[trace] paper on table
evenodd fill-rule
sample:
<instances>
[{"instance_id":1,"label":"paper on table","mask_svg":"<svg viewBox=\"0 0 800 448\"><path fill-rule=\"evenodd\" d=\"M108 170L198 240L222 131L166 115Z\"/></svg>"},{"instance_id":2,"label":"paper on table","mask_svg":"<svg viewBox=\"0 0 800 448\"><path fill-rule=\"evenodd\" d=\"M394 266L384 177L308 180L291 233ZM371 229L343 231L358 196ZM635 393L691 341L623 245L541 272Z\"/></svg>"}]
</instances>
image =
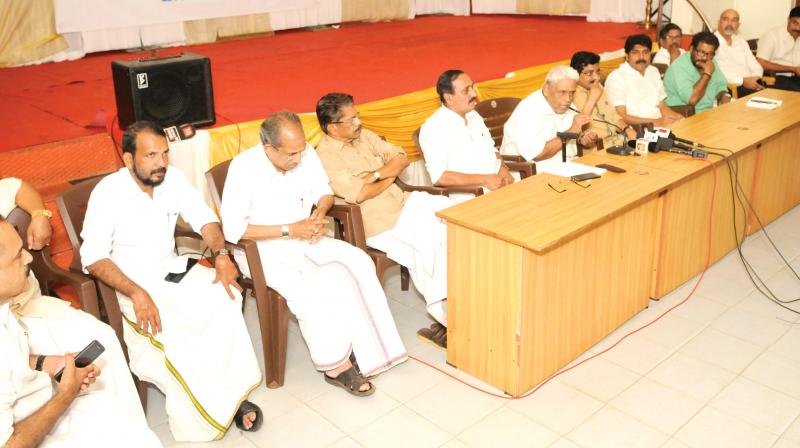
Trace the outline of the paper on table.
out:
<instances>
[{"instance_id":1,"label":"paper on table","mask_svg":"<svg viewBox=\"0 0 800 448\"><path fill-rule=\"evenodd\" d=\"M755 96L751 98L746 102L746 106L754 108L770 109L774 109L782 105L782 101L773 99Z\"/></svg>"},{"instance_id":2,"label":"paper on table","mask_svg":"<svg viewBox=\"0 0 800 448\"><path fill-rule=\"evenodd\" d=\"M598 175L602 175L607 171L605 169L569 161L564 163L549 164L540 170L540 172L544 172L559 176L570 177L580 174L589 173L594 173Z\"/></svg>"}]
</instances>

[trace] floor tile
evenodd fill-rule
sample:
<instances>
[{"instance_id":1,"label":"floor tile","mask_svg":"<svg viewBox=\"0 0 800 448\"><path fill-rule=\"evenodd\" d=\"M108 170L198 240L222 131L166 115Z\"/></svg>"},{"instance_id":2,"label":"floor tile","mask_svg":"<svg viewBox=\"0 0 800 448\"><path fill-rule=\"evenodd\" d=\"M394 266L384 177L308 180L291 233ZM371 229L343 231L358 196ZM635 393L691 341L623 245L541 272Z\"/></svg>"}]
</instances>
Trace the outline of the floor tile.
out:
<instances>
[{"instance_id":1,"label":"floor tile","mask_svg":"<svg viewBox=\"0 0 800 448\"><path fill-rule=\"evenodd\" d=\"M400 448L413 447L417 448L438 447L453 438L448 433L406 407L401 406L351 436L358 443L366 448Z\"/></svg>"},{"instance_id":2,"label":"floor tile","mask_svg":"<svg viewBox=\"0 0 800 448\"><path fill-rule=\"evenodd\" d=\"M744 310L736 308L732 308L711 323L711 327L761 347L766 347L772 344L788 331L790 324L775 318L766 318Z\"/></svg>"},{"instance_id":3,"label":"floor tile","mask_svg":"<svg viewBox=\"0 0 800 448\"><path fill-rule=\"evenodd\" d=\"M443 444L440 448L470 448L467 444L460 440L456 438L455 438Z\"/></svg>"},{"instance_id":4,"label":"floor tile","mask_svg":"<svg viewBox=\"0 0 800 448\"><path fill-rule=\"evenodd\" d=\"M447 380L437 385L425 393L405 403L409 408L438 426L453 434L458 434L477 422L481 420L506 403L505 400L484 394L452 380Z\"/></svg>"},{"instance_id":5,"label":"floor tile","mask_svg":"<svg viewBox=\"0 0 800 448\"><path fill-rule=\"evenodd\" d=\"M269 389L262 385L255 389L248 398L248 400L258 405L262 410L265 421L269 421L287 413L292 410L302 406L303 403L288 392L285 388Z\"/></svg>"},{"instance_id":6,"label":"floor tile","mask_svg":"<svg viewBox=\"0 0 800 448\"><path fill-rule=\"evenodd\" d=\"M677 439L673 438L669 440L665 443L665 444L660 447L662 448L690 448L689 446Z\"/></svg>"},{"instance_id":7,"label":"floor tile","mask_svg":"<svg viewBox=\"0 0 800 448\"><path fill-rule=\"evenodd\" d=\"M800 446L800 417L798 417L788 429L783 433L782 437L795 442Z\"/></svg>"},{"instance_id":8,"label":"floor tile","mask_svg":"<svg viewBox=\"0 0 800 448\"><path fill-rule=\"evenodd\" d=\"M361 446L349 437L346 437L328 446L328 448L361 448Z\"/></svg>"},{"instance_id":9,"label":"floor tile","mask_svg":"<svg viewBox=\"0 0 800 448\"><path fill-rule=\"evenodd\" d=\"M735 379L736 374L725 369L678 352L673 355L648 373L647 377L673 389L684 393L693 398L702 402L706 402L710 400Z\"/></svg>"},{"instance_id":10,"label":"floor tile","mask_svg":"<svg viewBox=\"0 0 800 448\"><path fill-rule=\"evenodd\" d=\"M378 389L386 393L399 402L404 403L430 389L448 378L443 374L431 368L412 359L409 360L380 375L372 380Z\"/></svg>"},{"instance_id":11,"label":"floor tile","mask_svg":"<svg viewBox=\"0 0 800 448\"><path fill-rule=\"evenodd\" d=\"M737 259L728 259L729 256L719 262L709 270L703 278L695 291L695 294L711 299L728 306L734 306L750 293L754 288L752 284L745 277L744 269L741 265L741 261ZM690 281L676 289L675 293L681 297L686 297L695 286L695 281ZM735 267L724 269L726 265L732 265ZM734 271L736 274L727 275L729 271Z\"/></svg>"},{"instance_id":12,"label":"floor tile","mask_svg":"<svg viewBox=\"0 0 800 448\"><path fill-rule=\"evenodd\" d=\"M666 442L668 436L650 427L612 407L606 406L591 417L580 426L568 434L567 438L581 446L596 448L640 447L645 448L656 447Z\"/></svg>"},{"instance_id":13,"label":"floor tile","mask_svg":"<svg viewBox=\"0 0 800 448\"><path fill-rule=\"evenodd\" d=\"M729 306L698 294L696 294L685 303L673 311L675 315L706 325L708 324L729 309Z\"/></svg>"},{"instance_id":14,"label":"floor tile","mask_svg":"<svg viewBox=\"0 0 800 448\"><path fill-rule=\"evenodd\" d=\"M558 434L545 427L510 409L503 407L469 428L459 435L459 439L474 448L499 448L522 447L543 447L552 444L559 438Z\"/></svg>"},{"instance_id":15,"label":"floor tile","mask_svg":"<svg viewBox=\"0 0 800 448\"><path fill-rule=\"evenodd\" d=\"M607 402L618 395L638 380L640 375L606 360L602 358L595 358L558 377L558 381L562 382L583 392L603 402Z\"/></svg>"},{"instance_id":16,"label":"floor tile","mask_svg":"<svg viewBox=\"0 0 800 448\"><path fill-rule=\"evenodd\" d=\"M634 336L640 336L667 348L676 349L692 338L704 329L705 325L676 315L669 314L640 331Z\"/></svg>"},{"instance_id":17,"label":"floor tile","mask_svg":"<svg viewBox=\"0 0 800 448\"><path fill-rule=\"evenodd\" d=\"M549 448L579 448L579 446L569 440L565 438L560 438L560 439L550 446Z\"/></svg>"},{"instance_id":18,"label":"floor tile","mask_svg":"<svg viewBox=\"0 0 800 448\"><path fill-rule=\"evenodd\" d=\"M800 400L800 362L778 355L773 352L766 352L754 361L742 374L742 376L766 386L791 396Z\"/></svg>"},{"instance_id":19,"label":"floor tile","mask_svg":"<svg viewBox=\"0 0 800 448\"><path fill-rule=\"evenodd\" d=\"M672 354L675 348L670 348L650 341L642 337L638 334L633 334L616 347L600 356L605 359L641 375L645 374Z\"/></svg>"},{"instance_id":20,"label":"floor tile","mask_svg":"<svg viewBox=\"0 0 800 448\"><path fill-rule=\"evenodd\" d=\"M757 291L754 291L732 309L740 309L746 313L751 313L767 319L776 319L791 322L795 322L799 315L784 308L775 303ZM779 297L785 299L791 297L782 293ZM797 291L800 291L800 285L797 285ZM800 297L799 293L795 298Z\"/></svg>"},{"instance_id":21,"label":"floor tile","mask_svg":"<svg viewBox=\"0 0 800 448\"><path fill-rule=\"evenodd\" d=\"M594 413L603 407L604 403L592 397L587 394L558 381L551 381L531 396L513 401L507 404L508 408L521 413L531 419L544 425L560 434L566 434L584 421Z\"/></svg>"},{"instance_id":22,"label":"floor tile","mask_svg":"<svg viewBox=\"0 0 800 448\"><path fill-rule=\"evenodd\" d=\"M341 394L339 390L333 390L308 402L307 405L323 417L347 434L351 434L371 423L399 406L401 404L379 389L373 395L366 397L357 397L349 394L345 395Z\"/></svg>"},{"instance_id":23,"label":"floor tile","mask_svg":"<svg viewBox=\"0 0 800 448\"><path fill-rule=\"evenodd\" d=\"M346 436L329 422L306 406L301 406L272 420L265 421L260 430L254 433L246 433L245 437L255 445L261 447L302 447L306 448L325 447Z\"/></svg>"},{"instance_id":24,"label":"floor tile","mask_svg":"<svg viewBox=\"0 0 800 448\"><path fill-rule=\"evenodd\" d=\"M741 373L763 350L762 348L750 343L712 328L707 328L679 349L680 352L724 368L734 373Z\"/></svg>"},{"instance_id":25,"label":"floor tile","mask_svg":"<svg viewBox=\"0 0 800 448\"><path fill-rule=\"evenodd\" d=\"M693 448L769 448L777 438L777 436L712 408L706 407L679 431L675 437Z\"/></svg>"},{"instance_id":26,"label":"floor tile","mask_svg":"<svg viewBox=\"0 0 800 448\"><path fill-rule=\"evenodd\" d=\"M739 377L727 387L711 402L709 406L777 435L782 434L793 422L800 413L800 401L745 378Z\"/></svg>"},{"instance_id":27,"label":"floor tile","mask_svg":"<svg viewBox=\"0 0 800 448\"><path fill-rule=\"evenodd\" d=\"M608 404L619 410L666 434L672 434L688 421L703 407L704 403L692 398L685 394L669 388L647 378L643 378Z\"/></svg>"}]
</instances>

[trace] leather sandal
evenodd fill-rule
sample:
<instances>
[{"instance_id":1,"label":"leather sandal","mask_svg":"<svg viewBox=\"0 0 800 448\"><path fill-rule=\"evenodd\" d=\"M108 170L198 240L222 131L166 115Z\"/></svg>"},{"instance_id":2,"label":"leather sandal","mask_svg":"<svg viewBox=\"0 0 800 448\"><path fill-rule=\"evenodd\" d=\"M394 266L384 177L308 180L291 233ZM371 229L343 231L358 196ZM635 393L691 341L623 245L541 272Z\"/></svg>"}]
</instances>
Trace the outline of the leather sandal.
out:
<instances>
[{"instance_id":1,"label":"leather sandal","mask_svg":"<svg viewBox=\"0 0 800 448\"><path fill-rule=\"evenodd\" d=\"M372 395L375 391L375 386L360 374L356 372L355 368L351 366L349 369L341 373L335 377L330 377L327 373L323 372L324 379L328 383L342 388L353 395L361 397ZM368 384L370 387L364 391L360 390L364 384Z\"/></svg>"},{"instance_id":2,"label":"leather sandal","mask_svg":"<svg viewBox=\"0 0 800 448\"><path fill-rule=\"evenodd\" d=\"M243 431L254 432L259 429L263 421L263 415L261 409L255 404L246 400L241 404L234 417L234 422L237 427ZM253 421L251 426L248 430L244 426L244 416L252 412L256 412L256 417Z\"/></svg>"},{"instance_id":3,"label":"leather sandal","mask_svg":"<svg viewBox=\"0 0 800 448\"><path fill-rule=\"evenodd\" d=\"M433 324L429 327L418 330L417 334L418 338L433 345L438 348L447 350L447 328L438 322Z\"/></svg>"}]
</instances>

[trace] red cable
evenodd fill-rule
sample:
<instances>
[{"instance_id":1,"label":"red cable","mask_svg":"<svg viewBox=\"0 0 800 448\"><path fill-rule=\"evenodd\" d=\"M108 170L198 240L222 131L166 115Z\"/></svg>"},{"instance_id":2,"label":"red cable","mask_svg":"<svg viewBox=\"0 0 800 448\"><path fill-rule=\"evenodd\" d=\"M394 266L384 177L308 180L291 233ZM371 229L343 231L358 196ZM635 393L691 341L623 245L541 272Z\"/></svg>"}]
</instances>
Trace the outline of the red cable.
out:
<instances>
[{"instance_id":1,"label":"red cable","mask_svg":"<svg viewBox=\"0 0 800 448\"><path fill-rule=\"evenodd\" d=\"M410 355L409 358L434 369L459 382L471 388L488 395L499 398L510 400L516 400L528 397L536 392L553 379L599 356L606 353L634 334L652 325L680 306L684 304L692 297L702 280L710 264L712 255L713 211L715 206L716 196L717 176L716 167L713 162L706 159L680 158L679 161L690 161L699 160L711 165L713 176L713 185L709 212L708 227L708 249L705 265L698 279L689 294L680 302L670 308L650 322L626 334L611 346L565 369L559 371L544 380L530 391L517 397L511 397L487 391L466 382L425 361Z\"/></svg>"}]
</instances>

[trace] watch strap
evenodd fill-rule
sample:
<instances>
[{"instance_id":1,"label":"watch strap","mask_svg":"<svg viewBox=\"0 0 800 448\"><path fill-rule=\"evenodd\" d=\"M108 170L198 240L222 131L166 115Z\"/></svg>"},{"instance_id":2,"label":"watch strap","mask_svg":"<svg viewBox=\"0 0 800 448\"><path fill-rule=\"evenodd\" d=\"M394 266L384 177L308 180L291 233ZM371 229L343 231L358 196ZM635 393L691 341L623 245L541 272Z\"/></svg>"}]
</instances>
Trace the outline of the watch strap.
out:
<instances>
[{"instance_id":1,"label":"watch strap","mask_svg":"<svg viewBox=\"0 0 800 448\"><path fill-rule=\"evenodd\" d=\"M46 356L44 355L38 355L37 360L36 358L35 369L37 371L42 371L43 366Z\"/></svg>"}]
</instances>

